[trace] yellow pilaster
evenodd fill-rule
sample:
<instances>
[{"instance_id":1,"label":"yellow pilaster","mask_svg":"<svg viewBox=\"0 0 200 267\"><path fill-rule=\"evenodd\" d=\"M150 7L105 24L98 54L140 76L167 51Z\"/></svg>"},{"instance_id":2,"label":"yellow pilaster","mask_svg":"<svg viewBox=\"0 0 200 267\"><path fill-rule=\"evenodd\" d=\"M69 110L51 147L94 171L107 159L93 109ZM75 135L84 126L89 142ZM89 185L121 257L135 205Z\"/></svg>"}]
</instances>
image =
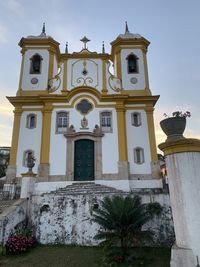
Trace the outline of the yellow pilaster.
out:
<instances>
[{"instance_id":1,"label":"yellow pilaster","mask_svg":"<svg viewBox=\"0 0 200 267\"><path fill-rule=\"evenodd\" d=\"M25 60L24 53L22 53L22 61L21 65L20 74L19 85L17 95L20 95L22 90L22 81L24 69L24 62Z\"/></svg>"},{"instance_id":2,"label":"yellow pilaster","mask_svg":"<svg viewBox=\"0 0 200 267\"><path fill-rule=\"evenodd\" d=\"M107 90L106 75L106 62L104 59L102 62L102 73L103 87L102 92L103 94L107 94L108 90Z\"/></svg>"},{"instance_id":3,"label":"yellow pilaster","mask_svg":"<svg viewBox=\"0 0 200 267\"><path fill-rule=\"evenodd\" d=\"M12 140L10 156L10 160L9 164L12 165L16 165L17 152L18 148L19 135L20 127L20 122L21 118L22 110L21 108L15 108L14 113L14 118L13 129Z\"/></svg>"},{"instance_id":4,"label":"yellow pilaster","mask_svg":"<svg viewBox=\"0 0 200 267\"><path fill-rule=\"evenodd\" d=\"M51 121L52 109L53 109L51 104L46 104L44 108L43 109L43 114L42 131L41 144L41 148L40 163L43 164L48 164L49 162L50 144L51 125Z\"/></svg>"},{"instance_id":5,"label":"yellow pilaster","mask_svg":"<svg viewBox=\"0 0 200 267\"><path fill-rule=\"evenodd\" d=\"M153 107L147 107L146 110L147 118L148 128L149 138L151 153L151 161L157 161L157 151L156 147L155 132L153 116L153 109L154 111Z\"/></svg>"},{"instance_id":6,"label":"yellow pilaster","mask_svg":"<svg viewBox=\"0 0 200 267\"><path fill-rule=\"evenodd\" d=\"M52 51L50 49L49 52L49 61L48 76L48 80L52 79L53 77L53 71L54 59L54 55Z\"/></svg>"},{"instance_id":7,"label":"yellow pilaster","mask_svg":"<svg viewBox=\"0 0 200 267\"><path fill-rule=\"evenodd\" d=\"M119 161L128 161L127 144L126 124L126 117L125 119L126 111L123 103L118 103L116 106L117 116L118 134L118 139L119 157Z\"/></svg>"},{"instance_id":8,"label":"yellow pilaster","mask_svg":"<svg viewBox=\"0 0 200 267\"><path fill-rule=\"evenodd\" d=\"M118 52L117 50L116 59L117 63L116 61L117 67L117 76L121 81L122 77L122 71L121 56L121 50L119 50Z\"/></svg>"},{"instance_id":9,"label":"yellow pilaster","mask_svg":"<svg viewBox=\"0 0 200 267\"><path fill-rule=\"evenodd\" d=\"M146 54L147 50L145 47L143 50L142 48L143 55L144 69L145 83L146 85L145 87L148 91L149 89L149 81L148 72L147 59Z\"/></svg>"},{"instance_id":10,"label":"yellow pilaster","mask_svg":"<svg viewBox=\"0 0 200 267\"><path fill-rule=\"evenodd\" d=\"M63 84L62 93L66 94L67 92L67 60L65 60L63 64L64 65L63 68Z\"/></svg>"}]
</instances>

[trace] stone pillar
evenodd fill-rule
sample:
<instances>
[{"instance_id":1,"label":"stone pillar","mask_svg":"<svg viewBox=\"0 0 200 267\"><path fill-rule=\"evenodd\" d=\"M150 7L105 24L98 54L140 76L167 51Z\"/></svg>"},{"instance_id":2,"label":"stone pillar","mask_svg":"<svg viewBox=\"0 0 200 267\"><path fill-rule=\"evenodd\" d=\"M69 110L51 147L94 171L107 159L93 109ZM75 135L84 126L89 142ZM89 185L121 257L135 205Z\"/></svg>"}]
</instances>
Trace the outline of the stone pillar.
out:
<instances>
[{"instance_id":1,"label":"stone pillar","mask_svg":"<svg viewBox=\"0 0 200 267\"><path fill-rule=\"evenodd\" d=\"M170 196L173 216L176 240L176 244L172 247L171 262L171 267L197 267L197 256L200 260L200 209L199 205L200 195L200 140L196 139L190 139L182 138L178 140L167 141L159 145L159 147L164 153L166 157L166 163L169 186Z\"/></svg>"},{"instance_id":2,"label":"stone pillar","mask_svg":"<svg viewBox=\"0 0 200 267\"><path fill-rule=\"evenodd\" d=\"M29 198L32 194L33 192L34 194L36 179L36 175L38 175L31 172L26 172L28 173L22 173L21 176L22 174L21 190L20 198Z\"/></svg>"},{"instance_id":3,"label":"stone pillar","mask_svg":"<svg viewBox=\"0 0 200 267\"><path fill-rule=\"evenodd\" d=\"M129 177L129 166L127 148L127 143L126 124L126 117L125 119L126 111L123 103L119 102L121 103L117 103L116 109L117 113L117 117L118 133L118 146L119 154L118 169L118 173L119 179L128 179Z\"/></svg>"}]
</instances>

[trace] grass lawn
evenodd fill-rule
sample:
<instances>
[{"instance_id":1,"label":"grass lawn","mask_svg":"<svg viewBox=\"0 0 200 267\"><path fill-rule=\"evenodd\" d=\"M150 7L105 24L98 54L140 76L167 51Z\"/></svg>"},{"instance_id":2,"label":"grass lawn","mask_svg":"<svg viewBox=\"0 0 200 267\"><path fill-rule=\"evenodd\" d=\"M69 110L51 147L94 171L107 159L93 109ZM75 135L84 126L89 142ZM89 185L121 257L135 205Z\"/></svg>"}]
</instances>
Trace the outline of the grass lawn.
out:
<instances>
[{"instance_id":1,"label":"grass lawn","mask_svg":"<svg viewBox=\"0 0 200 267\"><path fill-rule=\"evenodd\" d=\"M13 256L12 255L0 256L0 267L64 267L101 267L102 265L103 249L99 247L81 247L59 246L39 246L34 248L29 252L25 254L21 255ZM154 248L147 248L143 249L134 249L140 256L140 260L138 260L136 264L128 264L127 267L137 267L141 266L146 267L169 267L170 255L170 249ZM146 260L143 260L145 255Z\"/></svg>"}]
</instances>

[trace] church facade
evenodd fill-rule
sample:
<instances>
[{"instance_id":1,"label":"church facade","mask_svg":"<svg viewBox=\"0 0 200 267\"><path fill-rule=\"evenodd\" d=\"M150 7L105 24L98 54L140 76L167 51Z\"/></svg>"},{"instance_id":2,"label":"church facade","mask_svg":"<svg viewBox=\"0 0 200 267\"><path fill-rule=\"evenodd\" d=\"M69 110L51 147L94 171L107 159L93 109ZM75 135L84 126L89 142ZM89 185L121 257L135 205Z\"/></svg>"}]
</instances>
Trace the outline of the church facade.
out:
<instances>
[{"instance_id":1,"label":"church facade","mask_svg":"<svg viewBox=\"0 0 200 267\"><path fill-rule=\"evenodd\" d=\"M150 42L138 34L130 33L126 24L125 33L118 36L111 44L111 54L106 53L103 44L101 53L91 52L87 44L90 40L86 37L81 39L83 46L80 52L69 53L67 46L64 54L60 52L59 43L45 33L45 26L39 36L29 36L20 40L19 45L21 47L22 59L19 86L16 96L7 98L14 107L14 121L10 162L6 176L9 181L16 177L20 179L22 173L27 172L27 160L30 155L36 159L33 172L37 173L39 182L74 181L106 181L114 184L121 182L134 186L138 182L141 187L157 187L159 183L159 168L157 156L153 116L154 107L159 97L152 95L149 85L146 53Z\"/></svg>"}]
</instances>

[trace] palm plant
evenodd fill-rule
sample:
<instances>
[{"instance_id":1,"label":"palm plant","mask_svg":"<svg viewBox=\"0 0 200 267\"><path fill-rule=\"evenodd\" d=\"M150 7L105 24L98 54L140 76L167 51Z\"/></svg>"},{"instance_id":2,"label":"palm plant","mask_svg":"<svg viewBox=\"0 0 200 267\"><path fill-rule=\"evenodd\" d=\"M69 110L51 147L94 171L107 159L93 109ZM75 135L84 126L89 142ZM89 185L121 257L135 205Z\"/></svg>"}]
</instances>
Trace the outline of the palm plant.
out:
<instances>
[{"instance_id":1,"label":"palm plant","mask_svg":"<svg viewBox=\"0 0 200 267\"><path fill-rule=\"evenodd\" d=\"M149 231L142 230L142 226L149 221L153 217L155 213L159 214L159 205L157 202L155 212L151 204L142 204L140 197L136 195L133 197L129 196L125 197L119 196L115 196L111 198L107 197L101 202L101 207L95 211L94 216L94 221L98 223L101 227L97 234L95 238L99 240L104 240L100 243L108 247L115 246L120 246L122 250L124 257L127 253L128 247L139 244L137 242L151 236L153 234ZM161 212L161 206L160 209Z\"/></svg>"}]
</instances>

